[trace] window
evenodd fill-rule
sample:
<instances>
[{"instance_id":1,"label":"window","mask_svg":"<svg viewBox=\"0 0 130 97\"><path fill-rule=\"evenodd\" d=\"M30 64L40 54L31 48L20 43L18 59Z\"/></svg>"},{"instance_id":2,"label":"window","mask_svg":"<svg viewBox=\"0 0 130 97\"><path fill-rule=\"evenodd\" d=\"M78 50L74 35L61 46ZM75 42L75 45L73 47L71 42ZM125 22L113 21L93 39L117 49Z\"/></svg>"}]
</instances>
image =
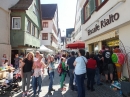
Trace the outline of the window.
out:
<instances>
[{"instance_id":1,"label":"window","mask_svg":"<svg viewBox=\"0 0 130 97\"><path fill-rule=\"evenodd\" d=\"M38 15L38 9L37 9L35 4L34 3L33 10L34 13L37 17Z\"/></svg>"},{"instance_id":2,"label":"window","mask_svg":"<svg viewBox=\"0 0 130 97\"><path fill-rule=\"evenodd\" d=\"M43 28L48 28L48 22L43 22Z\"/></svg>"},{"instance_id":3,"label":"window","mask_svg":"<svg viewBox=\"0 0 130 97\"><path fill-rule=\"evenodd\" d=\"M12 29L21 29L21 17L12 17Z\"/></svg>"},{"instance_id":4,"label":"window","mask_svg":"<svg viewBox=\"0 0 130 97\"><path fill-rule=\"evenodd\" d=\"M98 0L98 5L100 5L106 0Z\"/></svg>"},{"instance_id":5,"label":"window","mask_svg":"<svg viewBox=\"0 0 130 97\"><path fill-rule=\"evenodd\" d=\"M42 33L42 40L48 40L48 33Z\"/></svg>"},{"instance_id":6,"label":"window","mask_svg":"<svg viewBox=\"0 0 130 97\"><path fill-rule=\"evenodd\" d=\"M30 33L31 33L31 23L28 19L27 26L27 32Z\"/></svg>"},{"instance_id":7,"label":"window","mask_svg":"<svg viewBox=\"0 0 130 97\"><path fill-rule=\"evenodd\" d=\"M97 11L101 8L106 4L108 0L97 0L96 3L96 11Z\"/></svg>"},{"instance_id":8,"label":"window","mask_svg":"<svg viewBox=\"0 0 130 97\"><path fill-rule=\"evenodd\" d=\"M33 24L32 29L32 35L35 36L35 26Z\"/></svg>"},{"instance_id":9,"label":"window","mask_svg":"<svg viewBox=\"0 0 130 97\"><path fill-rule=\"evenodd\" d=\"M38 38L38 33L39 33L37 28L35 28L35 37Z\"/></svg>"},{"instance_id":10,"label":"window","mask_svg":"<svg viewBox=\"0 0 130 97\"><path fill-rule=\"evenodd\" d=\"M84 12L85 16L85 20L87 20L89 18L90 14L89 10L90 12L89 4L89 2L85 7L84 9L85 13Z\"/></svg>"}]
</instances>

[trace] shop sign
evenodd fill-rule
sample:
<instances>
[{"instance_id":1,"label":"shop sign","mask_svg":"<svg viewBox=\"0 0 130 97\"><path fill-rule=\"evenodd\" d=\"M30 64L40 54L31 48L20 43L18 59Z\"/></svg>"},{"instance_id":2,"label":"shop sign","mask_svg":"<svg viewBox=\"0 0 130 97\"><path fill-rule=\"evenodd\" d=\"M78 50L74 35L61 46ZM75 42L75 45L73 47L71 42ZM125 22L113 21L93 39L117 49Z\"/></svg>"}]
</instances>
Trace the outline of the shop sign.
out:
<instances>
[{"instance_id":1,"label":"shop sign","mask_svg":"<svg viewBox=\"0 0 130 97\"><path fill-rule=\"evenodd\" d=\"M100 21L100 25L96 24L94 28L88 30L88 35L90 35L94 33L107 26L108 25L109 25L114 22L118 20L120 16L119 13L115 13L113 16L113 14L109 15L109 17L110 18L106 19Z\"/></svg>"}]
</instances>

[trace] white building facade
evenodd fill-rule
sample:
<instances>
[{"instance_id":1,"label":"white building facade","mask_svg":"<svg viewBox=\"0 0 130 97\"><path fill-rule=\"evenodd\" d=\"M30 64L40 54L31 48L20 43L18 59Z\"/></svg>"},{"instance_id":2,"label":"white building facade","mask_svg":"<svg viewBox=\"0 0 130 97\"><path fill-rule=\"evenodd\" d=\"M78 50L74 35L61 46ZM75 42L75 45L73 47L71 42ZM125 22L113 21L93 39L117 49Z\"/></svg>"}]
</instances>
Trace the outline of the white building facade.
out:
<instances>
[{"instance_id":1,"label":"white building facade","mask_svg":"<svg viewBox=\"0 0 130 97\"><path fill-rule=\"evenodd\" d=\"M52 14L48 15L48 17L42 16L43 19L42 20L43 30L41 32L41 45L44 45L55 52L55 54L58 50L58 35L59 37L58 32L59 31L58 24L58 9L56 4L44 4L41 6L45 6L43 8L51 7L49 8L51 9L52 6L52 9L55 7L55 10L53 10L54 12L52 12ZM48 14L46 13L47 11L48 13L50 13L48 12L52 10L46 9L43 11L42 10L43 14ZM45 13L45 11L46 10L46 11ZM53 16L52 15L53 13Z\"/></svg>"},{"instance_id":2,"label":"white building facade","mask_svg":"<svg viewBox=\"0 0 130 97\"><path fill-rule=\"evenodd\" d=\"M82 24L81 17L81 9L82 7L80 5L80 0L77 0L76 11L75 18L75 22L74 29L75 29L73 33L72 34L74 35L71 35L75 38L72 39L72 43L74 41L81 40L82 35L81 22Z\"/></svg>"},{"instance_id":3,"label":"white building facade","mask_svg":"<svg viewBox=\"0 0 130 97\"><path fill-rule=\"evenodd\" d=\"M1 0L0 3L0 56L2 59L3 54L6 54L9 61L10 63L11 59L11 52L10 37L10 15L11 11L10 13L9 8L15 5L19 0Z\"/></svg>"},{"instance_id":4,"label":"white building facade","mask_svg":"<svg viewBox=\"0 0 130 97\"><path fill-rule=\"evenodd\" d=\"M82 7L82 17L83 22L82 27L82 40L84 40L86 44L86 48L87 48L89 52L96 52L105 48L103 47L107 45L110 47L111 51L112 50L116 47L120 47L123 51L124 53L128 54L130 50L129 48L130 46L130 42L129 44L130 38L130 32L129 34L130 28L130 14L128 9L130 9L130 0L80 0L80 7ZM126 64L124 64L123 69L123 76L128 76L128 69Z\"/></svg>"}]
</instances>

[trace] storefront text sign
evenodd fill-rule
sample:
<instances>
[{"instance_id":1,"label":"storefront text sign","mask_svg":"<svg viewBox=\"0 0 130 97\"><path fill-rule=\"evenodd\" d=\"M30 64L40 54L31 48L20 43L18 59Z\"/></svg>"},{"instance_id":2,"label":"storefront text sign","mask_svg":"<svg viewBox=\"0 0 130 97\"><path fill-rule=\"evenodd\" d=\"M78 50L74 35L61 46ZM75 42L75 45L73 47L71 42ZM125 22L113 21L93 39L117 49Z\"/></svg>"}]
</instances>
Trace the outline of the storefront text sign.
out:
<instances>
[{"instance_id":1,"label":"storefront text sign","mask_svg":"<svg viewBox=\"0 0 130 97\"><path fill-rule=\"evenodd\" d=\"M115 13L113 16L113 14L109 15L109 17L110 18L106 19L100 21L100 25L96 24L94 28L88 30L88 35L90 35L94 33L107 26L108 25L109 25L114 22L118 20L120 16L119 13Z\"/></svg>"}]
</instances>

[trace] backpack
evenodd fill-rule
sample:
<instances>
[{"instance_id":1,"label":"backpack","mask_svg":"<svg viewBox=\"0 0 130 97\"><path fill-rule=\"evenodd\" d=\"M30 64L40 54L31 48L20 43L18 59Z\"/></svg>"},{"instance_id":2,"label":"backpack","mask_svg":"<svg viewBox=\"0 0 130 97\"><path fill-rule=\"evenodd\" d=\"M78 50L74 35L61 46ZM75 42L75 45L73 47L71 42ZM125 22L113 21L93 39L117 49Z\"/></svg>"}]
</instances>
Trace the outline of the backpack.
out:
<instances>
[{"instance_id":1,"label":"backpack","mask_svg":"<svg viewBox=\"0 0 130 97\"><path fill-rule=\"evenodd\" d=\"M62 72L62 64L60 63L57 69L58 73L61 74Z\"/></svg>"}]
</instances>

